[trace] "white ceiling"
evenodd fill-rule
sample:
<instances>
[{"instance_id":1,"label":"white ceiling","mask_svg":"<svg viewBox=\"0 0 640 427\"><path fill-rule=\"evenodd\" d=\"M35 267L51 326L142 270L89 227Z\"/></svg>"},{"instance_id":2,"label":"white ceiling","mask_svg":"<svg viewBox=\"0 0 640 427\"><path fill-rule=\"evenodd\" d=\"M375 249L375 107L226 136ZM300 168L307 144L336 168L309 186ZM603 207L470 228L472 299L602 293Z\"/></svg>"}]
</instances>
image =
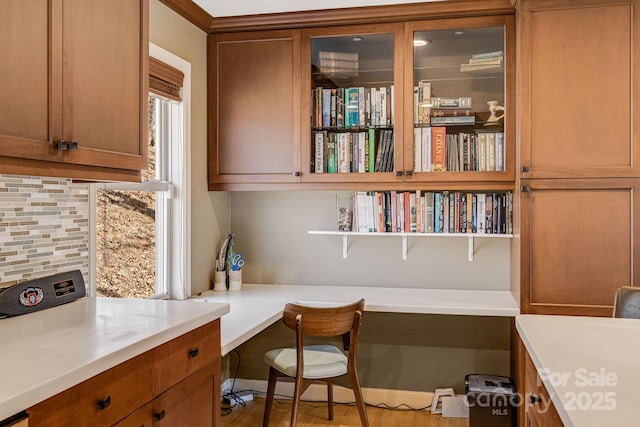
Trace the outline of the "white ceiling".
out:
<instances>
[{"instance_id":1,"label":"white ceiling","mask_svg":"<svg viewBox=\"0 0 640 427\"><path fill-rule=\"evenodd\" d=\"M418 3L436 1L446 1L444 0L324 0L321 2L316 1L292 0L192 0L198 5L214 17L237 16L259 14L328 9L354 7L372 6L392 4L399 4Z\"/></svg>"}]
</instances>

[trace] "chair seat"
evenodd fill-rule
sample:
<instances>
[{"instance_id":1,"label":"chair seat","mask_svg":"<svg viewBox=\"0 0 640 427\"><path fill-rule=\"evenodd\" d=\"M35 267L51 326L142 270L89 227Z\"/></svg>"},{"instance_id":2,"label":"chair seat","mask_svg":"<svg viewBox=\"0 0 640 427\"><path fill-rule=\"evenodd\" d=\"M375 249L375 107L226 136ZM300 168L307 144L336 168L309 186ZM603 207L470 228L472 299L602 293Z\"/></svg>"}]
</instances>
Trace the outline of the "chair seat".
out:
<instances>
[{"instance_id":1,"label":"chair seat","mask_svg":"<svg viewBox=\"0 0 640 427\"><path fill-rule=\"evenodd\" d=\"M335 346L331 345L313 345L311 346L305 346L303 351L304 363L303 378L310 379L330 378L346 374L347 372L348 359L342 351ZM281 372L294 378L296 374L296 348L282 348L273 350L266 352L264 358L266 363Z\"/></svg>"}]
</instances>

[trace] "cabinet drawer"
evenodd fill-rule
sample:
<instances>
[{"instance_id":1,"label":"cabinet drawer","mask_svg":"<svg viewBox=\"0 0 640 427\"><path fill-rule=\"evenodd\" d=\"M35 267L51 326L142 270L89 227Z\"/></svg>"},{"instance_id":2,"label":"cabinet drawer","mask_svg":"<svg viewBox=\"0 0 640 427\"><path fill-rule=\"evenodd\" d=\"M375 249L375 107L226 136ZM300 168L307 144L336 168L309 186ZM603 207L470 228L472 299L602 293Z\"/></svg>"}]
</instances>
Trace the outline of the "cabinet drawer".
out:
<instances>
[{"instance_id":1,"label":"cabinet drawer","mask_svg":"<svg viewBox=\"0 0 640 427\"><path fill-rule=\"evenodd\" d=\"M220 340L220 323L219 319L183 335L153 350L153 392L155 396L165 391L183 379L214 360L221 355Z\"/></svg>"},{"instance_id":2,"label":"cabinet drawer","mask_svg":"<svg viewBox=\"0 0 640 427\"><path fill-rule=\"evenodd\" d=\"M112 425L152 399L152 387L149 379L151 375L152 364L151 353L147 352L85 381L38 404L28 410L29 418L29 425L37 427L51 426L80 427L92 426L96 427Z\"/></svg>"},{"instance_id":3,"label":"cabinet drawer","mask_svg":"<svg viewBox=\"0 0 640 427\"><path fill-rule=\"evenodd\" d=\"M551 401L551 398L537 372L537 370L530 357L527 352L526 356L525 367L525 410L527 421L527 427L562 427L563 425L555 407Z\"/></svg>"}]
</instances>

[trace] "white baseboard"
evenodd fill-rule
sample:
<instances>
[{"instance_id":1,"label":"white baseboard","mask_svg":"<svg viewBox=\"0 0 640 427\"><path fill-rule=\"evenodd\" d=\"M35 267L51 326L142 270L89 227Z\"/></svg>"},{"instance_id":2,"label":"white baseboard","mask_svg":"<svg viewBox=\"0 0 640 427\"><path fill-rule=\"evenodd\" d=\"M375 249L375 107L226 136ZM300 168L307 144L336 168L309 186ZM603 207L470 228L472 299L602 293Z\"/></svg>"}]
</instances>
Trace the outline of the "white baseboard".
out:
<instances>
[{"instance_id":1,"label":"white baseboard","mask_svg":"<svg viewBox=\"0 0 640 427\"><path fill-rule=\"evenodd\" d=\"M425 408L431 404L434 394L433 392L425 392L370 388L362 388L365 403L373 405L378 405L382 404L391 407L396 407L402 405L416 409ZM258 397L265 397L267 388L267 380L259 380L236 379L235 384L234 391L252 390L259 393ZM319 383L310 386L302 396L302 399L308 401L326 401L327 397L326 392L326 385ZM334 402L339 403L344 403L355 402L353 391L351 389L342 386L334 385ZM282 381L277 382L276 391L276 398L292 398L294 390L294 382ZM227 379L222 386L222 393L229 392L234 381L231 379Z\"/></svg>"}]
</instances>

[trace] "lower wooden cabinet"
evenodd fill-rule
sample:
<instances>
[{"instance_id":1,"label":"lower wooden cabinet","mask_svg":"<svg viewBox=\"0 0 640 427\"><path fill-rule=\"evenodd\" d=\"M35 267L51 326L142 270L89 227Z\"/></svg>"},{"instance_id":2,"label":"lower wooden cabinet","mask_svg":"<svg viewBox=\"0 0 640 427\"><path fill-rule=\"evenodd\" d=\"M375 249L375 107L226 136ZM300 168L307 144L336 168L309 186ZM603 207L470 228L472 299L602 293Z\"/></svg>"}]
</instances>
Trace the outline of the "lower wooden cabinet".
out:
<instances>
[{"instance_id":1,"label":"lower wooden cabinet","mask_svg":"<svg viewBox=\"0 0 640 427\"><path fill-rule=\"evenodd\" d=\"M522 313L601 316L611 316L615 292L618 287L624 285L636 285L640 272L640 259L636 255L640 249L640 199L637 195L640 187L637 179L566 179L550 180L542 179L522 181L523 189L521 196L521 309Z\"/></svg>"},{"instance_id":2,"label":"lower wooden cabinet","mask_svg":"<svg viewBox=\"0 0 640 427\"><path fill-rule=\"evenodd\" d=\"M520 427L562 427L563 425L558 413L552 402L549 394L544 386L530 357L525 350L524 383L524 393L522 393L524 399L523 403L524 407L524 423L520 423Z\"/></svg>"},{"instance_id":3,"label":"lower wooden cabinet","mask_svg":"<svg viewBox=\"0 0 640 427\"><path fill-rule=\"evenodd\" d=\"M142 354L58 394L28 409L29 425L33 427L84 427L88 426L99 427L116 425L120 427L175 426L210 427L220 424L220 367L221 363L220 340L220 321L216 320Z\"/></svg>"}]
</instances>

